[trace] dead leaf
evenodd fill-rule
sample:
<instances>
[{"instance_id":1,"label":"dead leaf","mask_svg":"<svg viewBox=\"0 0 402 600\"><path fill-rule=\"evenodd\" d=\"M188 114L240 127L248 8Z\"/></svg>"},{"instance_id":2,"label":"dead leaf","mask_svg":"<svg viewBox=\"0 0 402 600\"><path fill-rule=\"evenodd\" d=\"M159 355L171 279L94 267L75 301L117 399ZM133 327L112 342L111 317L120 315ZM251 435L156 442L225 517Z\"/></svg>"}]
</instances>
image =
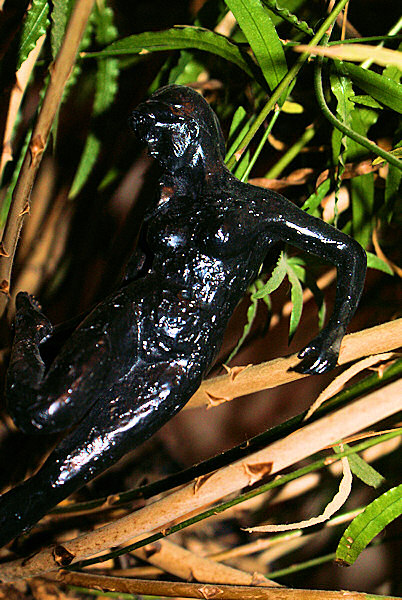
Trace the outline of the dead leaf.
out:
<instances>
[{"instance_id":1,"label":"dead leaf","mask_svg":"<svg viewBox=\"0 0 402 600\"><path fill-rule=\"evenodd\" d=\"M323 220L327 222L331 222L335 216L335 203L336 197L335 192L333 192L325 197L321 203L323 207ZM343 185L339 190L336 205L337 213L339 214L343 212L349 208L350 202L349 197L349 193L348 189Z\"/></svg>"},{"instance_id":2,"label":"dead leaf","mask_svg":"<svg viewBox=\"0 0 402 600\"><path fill-rule=\"evenodd\" d=\"M290 186L302 185L308 182L311 178L314 173L314 169L310 168L301 168L295 170L287 176L280 179L270 179L262 177L258 178L253 178L249 180L249 183L263 188L276 190L276 191L284 189Z\"/></svg>"},{"instance_id":3,"label":"dead leaf","mask_svg":"<svg viewBox=\"0 0 402 600\"><path fill-rule=\"evenodd\" d=\"M367 173L375 172L379 170L379 165L373 165L370 159L355 163L346 163L343 173L341 175L341 180L347 179L351 179L360 175L369 174ZM326 180L331 176L332 177L334 173L334 169L326 169L320 173L316 181L315 187L316 189Z\"/></svg>"},{"instance_id":4,"label":"dead leaf","mask_svg":"<svg viewBox=\"0 0 402 600\"><path fill-rule=\"evenodd\" d=\"M306 528L326 521L344 505L351 492L352 480L352 475L347 457L343 457L341 460L343 468L343 474L338 491L330 503L326 507L322 514L316 517L295 523L276 525L266 525L244 529L249 532L261 532L276 533L280 532Z\"/></svg>"},{"instance_id":5,"label":"dead leaf","mask_svg":"<svg viewBox=\"0 0 402 600\"><path fill-rule=\"evenodd\" d=\"M146 545L143 549L145 553L146 558L150 558L156 554L161 552L162 548L162 544L157 541L153 543Z\"/></svg>"},{"instance_id":6,"label":"dead leaf","mask_svg":"<svg viewBox=\"0 0 402 600\"><path fill-rule=\"evenodd\" d=\"M280 140L276 138L271 134L268 135L268 140L272 147L277 150L279 151L283 151L286 150L287 147L285 143Z\"/></svg>"},{"instance_id":7,"label":"dead leaf","mask_svg":"<svg viewBox=\"0 0 402 600\"><path fill-rule=\"evenodd\" d=\"M339 44L328 47L318 46L299 45L292 48L294 51L302 53L307 52L313 55L319 55L342 60L362 62L360 61L371 60L381 66L393 65L402 70L402 54L398 51L378 46L374 46L355 43L357 44Z\"/></svg>"}]
</instances>

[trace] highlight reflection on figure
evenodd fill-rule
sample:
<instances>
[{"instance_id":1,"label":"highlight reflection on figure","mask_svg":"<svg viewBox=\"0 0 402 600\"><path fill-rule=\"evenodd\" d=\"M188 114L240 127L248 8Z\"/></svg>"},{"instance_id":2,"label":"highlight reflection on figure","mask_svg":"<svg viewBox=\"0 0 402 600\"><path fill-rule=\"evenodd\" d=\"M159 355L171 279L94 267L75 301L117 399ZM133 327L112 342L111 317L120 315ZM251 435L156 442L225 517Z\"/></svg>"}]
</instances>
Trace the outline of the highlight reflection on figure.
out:
<instances>
[{"instance_id":1,"label":"highlight reflection on figure","mask_svg":"<svg viewBox=\"0 0 402 600\"><path fill-rule=\"evenodd\" d=\"M7 380L8 409L15 422L26 433L49 433L74 428L56 447L38 473L0 498L0 544L4 544L35 523L55 505L115 462L128 451L148 438L187 403L210 367L219 348L229 317L258 272L263 260L277 242L283 241L320 256L336 265L338 272L335 306L327 326L300 354L299 370L305 373L321 373L335 366L342 337L359 301L365 277L366 260L364 251L355 241L322 221L307 214L276 193L240 182L224 166L224 140L216 115L198 93L183 86L168 86L159 90L133 112L131 122L132 130L148 146L149 152L165 169L160 181L158 201L149 209L147 242L151 253L145 270L143 258L139 252L131 259L123 286L95 307L70 336L47 371L40 355L40 345L52 336L53 327L29 295L22 293L17 296L16 332Z\"/></svg>"}]
</instances>

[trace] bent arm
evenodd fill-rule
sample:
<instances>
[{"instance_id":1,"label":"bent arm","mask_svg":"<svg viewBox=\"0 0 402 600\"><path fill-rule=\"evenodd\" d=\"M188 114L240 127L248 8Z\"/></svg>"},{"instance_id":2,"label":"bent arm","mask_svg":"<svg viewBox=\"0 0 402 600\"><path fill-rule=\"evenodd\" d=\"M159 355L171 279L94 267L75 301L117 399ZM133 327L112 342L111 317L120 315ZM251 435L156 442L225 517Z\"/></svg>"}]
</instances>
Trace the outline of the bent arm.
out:
<instances>
[{"instance_id":1,"label":"bent arm","mask_svg":"<svg viewBox=\"0 0 402 600\"><path fill-rule=\"evenodd\" d=\"M321 220L310 215L295 206L291 202L276 194L267 200L264 212L264 229L266 233L276 239L284 241L299 248L304 251L314 254L334 264L337 268L337 285L334 309L327 325L313 341L298 354L302 361L297 369L304 373L321 373L333 368L336 364L342 339L349 323L356 309L363 290L367 263L365 251L354 239Z\"/></svg>"}]
</instances>

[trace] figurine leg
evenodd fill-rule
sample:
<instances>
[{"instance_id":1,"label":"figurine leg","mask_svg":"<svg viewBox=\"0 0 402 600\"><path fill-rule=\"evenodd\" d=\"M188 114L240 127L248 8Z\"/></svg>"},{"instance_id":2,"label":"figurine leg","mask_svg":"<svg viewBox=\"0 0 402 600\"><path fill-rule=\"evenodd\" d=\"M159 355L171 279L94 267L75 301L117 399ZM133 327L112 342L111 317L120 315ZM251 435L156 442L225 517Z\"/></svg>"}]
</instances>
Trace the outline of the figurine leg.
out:
<instances>
[{"instance_id":1,"label":"figurine leg","mask_svg":"<svg viewBox=\"0 0 402 600\"><path fill-rule=\"evenodd\" d=\"M31 422L35 406L35 401L43 380L45 369L45 365L40 354L39 345L50 336L53 330L51 323L41 311L36 299L24 292L17 294L16 303L15 335L7 378L8 411L17 425L24 431L30 431L32 427Z\"/></svg>"},{"instance_id":2,"label":"figurine leg","mask_svg":"<svg viewBox=\"0 0 402 600\"><path fill-rule=\"evenodd\" d=\"M40 470L30 479L0 497L0 547L31 527L56 505L113 464L129 451L139 445L147 439L176 413L188 400L200 384L201 377L199 368L183 366L183 360L172 361L138 368L130 380L120 381L98 400L74 431L68 434L52 452Z\"/></svg>"},{"instance_id":3,"label":"figurine leg","mask_svg":"<svg viewBox=\"0 0 402 600\"><path fill-rule=\"evenodd\" d=\"M7 375L6 392L8 411L18 428L28 434L53 433L63 431L69 428L80 420L98 398L94 381L95 374L98 388L102 389L103 374L111 372L106 365L108 357L108 349L99 330L99 324L95 323L93 327L96 339L91 339L87 330L75 330L82 318L73 320L60 327L53 328L47 317L43 315L36 300L25 292L17 295L17 309L14 341ZM50 366L48 371L41 352L46 352ZM86 348L85 341L92 345L90 352ZM74 340L66 351L70 339ZM58 353L63 346L63 354ZM89 369L95 365L97 369ZM74 338L71 334L74 330Z\"/></svg>"}]
</instances>

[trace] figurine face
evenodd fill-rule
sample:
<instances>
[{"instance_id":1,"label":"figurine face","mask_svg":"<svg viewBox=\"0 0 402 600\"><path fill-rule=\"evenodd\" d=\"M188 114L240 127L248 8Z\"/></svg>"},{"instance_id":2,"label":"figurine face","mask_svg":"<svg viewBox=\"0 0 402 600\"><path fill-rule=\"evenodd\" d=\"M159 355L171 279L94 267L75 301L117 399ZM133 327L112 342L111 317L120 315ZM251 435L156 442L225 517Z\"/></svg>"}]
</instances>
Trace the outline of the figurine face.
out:
<instances>
[{"instance_id":1,"label":"figurine face","mask_svg":"<svg viewBox=\"0 0 402 600\"><path fill-rule=\"evenodd\" d=\"M199 136L199 127L196 121L187 115L183 114L180 106L176 106L157 101L151 100L139 105L132 114L130 122L132 128L140 140L147 144L149 155L156 159L169 171L173 173L184 166L195 165L200 151Z\"/></svg>"}]
</instances>

